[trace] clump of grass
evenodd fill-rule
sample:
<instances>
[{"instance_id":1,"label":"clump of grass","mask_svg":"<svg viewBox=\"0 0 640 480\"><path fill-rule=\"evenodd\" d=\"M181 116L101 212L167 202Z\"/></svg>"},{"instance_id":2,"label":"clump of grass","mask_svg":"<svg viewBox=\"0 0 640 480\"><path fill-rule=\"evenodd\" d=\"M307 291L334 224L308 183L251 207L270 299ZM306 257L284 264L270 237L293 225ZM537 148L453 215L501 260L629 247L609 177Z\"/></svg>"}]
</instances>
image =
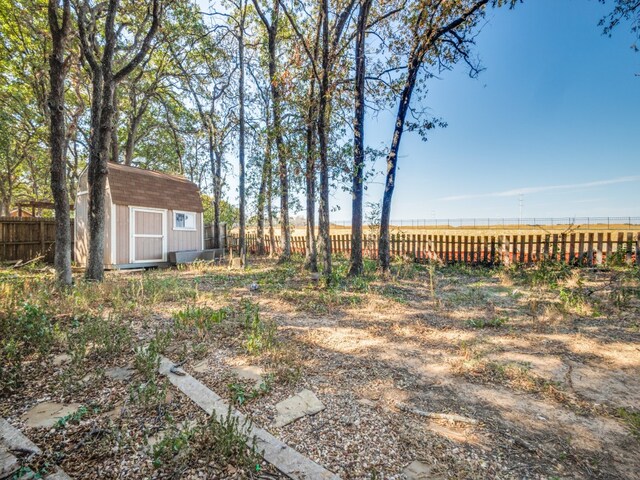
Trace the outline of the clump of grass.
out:
<instances>
[{"instance_id":1,"label":"clump of grass","mask_svg":"<svg viewBox=\"0 0 640 480\"><path fill-rule=\"evenodd\" d=\"M271 349L277 344L276 335L277 327L274 322L265 322L260 317L258 305L249 301L245 301L243 305L244 309L244 327L245 335L244 346L247 353L255 355Z\"/></svg>"},{"instance_id":2,"label":"clump of grass","mask_svg":"<svg viewBox=\"0 0 640 480\"><path fill-rule=\"evenodd\" d=\"M515 274L518 279L524 283L534 286L544 286L548 288L557 288L560 282L566 279L571 275L572 269L570 265L553 260L546 260L539 263L535 267L518 269Z\"/></svg>"},{"instance_id":3,"label":"clump of grass","mask_svg":"<svg viewBox=\"0 0 640 480\"><path fill-rule=\"evenodd\" d=\"M221 323L228 318L229 312L228 308L216 309L206 306L188 306L188 307L173 314L173 317L177 328L186 329L194 328L201 334L211 331L215 326Z\"/></svg>"},{"instance_id":4,"label":"clump of grass","mask_svg":"<svg viewBox=\"0 0 640 480\"><path fill-rule=\"evenodd\" d=\"M477 354L454 365L454 369L457 373L485 383L508 385L516 390L543 395L563 404L568 405L582 407L577 400L568 395L557 382L550 381L530 371L530 365L510 361L505 363L483 359Z\"/></svg>"},{"instance_id":5,"label":"clump of grass","mask_svg":"<svg viewBox=\"0 0 640 480\"><path fill-rule=\"evenodd\" d=\"M156 331L154 337L146 347L137 347L134 363L136 369L141 375L142 379L132 384L130 388L130 395L132 400L139 402L146 406L151 407L156 406L164 402L166 398L166 383L158 380L158 370L160 363L160 356L168 346L172 337L170 332L166 332Z\"/></svg>"},{"instance_id":6,"label":"clump of grass","mask_svg":"<svg viewBox=\"0 0 640 480\"><path fill-rule=\"evenodd\" d=\"M505 325L509 320L505 317L497 317L489 320L483 319L473 319L466 322L469 327L480 329L489 328L497 328Z\"/></svg>"},{"instance_id":7,"label":"clump of grass","mask_svg":"<svg viewBox=\"0 0 640 480\"><path fill-rule=\"evenodd\" d=\"M87 316L74 318L72 325L67 334L67 343L74 364L78 364L86 357L88 350L103 358L112 358L118 356L130 346L132 335L131 327L117 315L109 314L106 318L99 316Z\"/></svg>"},{"instance_id":8,"label":"clump of grass","mask_svg":"<svg viewBox=\"0 0 640 480\"><path fill-rule=\"evenodd\" d=\"M255 436L250 437L251 423L248 419L242 421L232 411L231 405L226 415L218 418L214 413L205 425L174 431L166 435L153 449L153 463L156 468L176 469L187 463L194 462L207 465L213 462L217 465L232 465L249 475L261 472L261 454L258 450Z\"/></svg>"},{"instance_id":9,"label":"clump of grass","mask_svg":"<svg viewBox=\"0 0 640 480\"><path fill-rule=\"evenodd\" d=\"M303 371L302 366L302 361L300 352L294 343L285 345L279 344L277 347L266 353L264 360L269 369L273 372L274 379L279 383L294 384L298 382L302 376Z\"/></svg>"},{"instance_id":10,"label":"clump of grass","mask_svg":"<svg viewBox=\"0 0 640 480\"><path fill-rule=\"evenodd\" d=\"M624 407L621 407L616 410L616 416L624 421L628 425L630 429L632 434L640 440L640 412L629 409Z\"/></svg>"}]
</instances>

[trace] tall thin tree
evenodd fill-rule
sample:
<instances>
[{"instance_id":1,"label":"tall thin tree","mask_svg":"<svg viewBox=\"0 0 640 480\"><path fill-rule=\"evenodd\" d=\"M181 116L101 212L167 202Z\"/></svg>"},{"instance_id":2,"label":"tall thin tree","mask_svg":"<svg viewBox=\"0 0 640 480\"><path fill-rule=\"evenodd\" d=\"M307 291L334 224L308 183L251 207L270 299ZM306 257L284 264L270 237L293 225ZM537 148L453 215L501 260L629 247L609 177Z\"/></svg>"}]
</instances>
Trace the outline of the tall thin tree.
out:
<instances>
[{"instance_id":1,"label":"tall thin tree","mask_svg":"<svg viewBox=\"0 0 640 480\"><path fill-rule=\"evenodd\" d=\"M359 9L357 25L355 56L355 66L356 64L354 91L354 119L353 123L354 137L354 157L352 177L352 230L350 264L349 275L355 276L363 273L362 241L363 235L363 214L364 170L365 166L364 143L365 95L365 78L366 68L365 37L368 18L373 0L361 0Z\"/></svg>"},{"instance_id":2,"label":"tall thin tree","mask_svg":"<svg viewBox=\"0 0 640 480\"><path fill-rule=\"evenodd\" d=\"M272 112L273 132L278 158L278 174L280 182L280 215L281 237L281 248L280 261L288 261L291 256L291 237L289 211L289 176L286 150L282 130L282 104L278 75L277 52L277 37L279 21L279 0L273 0L270 19L266 16L257 0L253 0L254 5L267 33L268 70L270 83Z\"/></svg>"},{"instance_id":3,"label":"tall thin tree","mask_svg":"<svg viewBox=\"0 0 640 480\"><path fill-rule=\"evenodd\" d=\"M55 223L55 242L54 263L57 281L64 286L72 284L71 259L71 239L69 193L67 183L65 105L65 80L67 67L65 61L65 55L67 42L70 32L71 19L70 0L62 0L62 19L59 18L60 0L48 0L48 18L50 31L52 39L52 48L49 60L49 72L50 90L48 103L50 122L51 189L54 201Z\"/></svg>"}]
</instances>

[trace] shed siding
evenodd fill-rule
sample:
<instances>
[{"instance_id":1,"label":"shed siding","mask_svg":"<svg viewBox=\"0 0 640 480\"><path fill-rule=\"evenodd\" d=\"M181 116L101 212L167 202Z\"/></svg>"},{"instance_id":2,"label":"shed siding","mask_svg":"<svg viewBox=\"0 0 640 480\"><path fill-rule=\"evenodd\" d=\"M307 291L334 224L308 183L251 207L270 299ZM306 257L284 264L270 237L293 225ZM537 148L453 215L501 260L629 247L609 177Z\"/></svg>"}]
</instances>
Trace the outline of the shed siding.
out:
<instances>
[{"instance_id":1,"label":"shed siding","mask_svg":"<svg viewBox=\"0 0 640 480\"><path fill-rule=\"evenodd\" d=\"M168 251L201 250L202 234L201 215L196 213L196 231L174 230L173 227L174 210L169 210L167 215Z\"/></svg>"},{"instance_id":2,"label":"shed siding","mask_svg":"<svg viewBox=\"0 0 640 480\"><path fill-rule=\"evenodd\" d=\"M111 229L112 226L111 221L111 216L112 212L111 207L112 204L111 199L111 195L109 187L107 182L107 186L105 198L105 209L104 232L104 254L103 265L111 265L112 261L111 252L111 240L112 236Z\"/></svg>"},{"instance_id":3,"label":"shed siding","mask_svg":"<svg viewBox=\"0 0 640 480\"><path fill-rule=\"evenodd\" d=\"M129 215L129 207L125 205L116 205L116 255L118 264L128 264L130 261L129 254L130 244Z\"/></svg>"}]
</instances>

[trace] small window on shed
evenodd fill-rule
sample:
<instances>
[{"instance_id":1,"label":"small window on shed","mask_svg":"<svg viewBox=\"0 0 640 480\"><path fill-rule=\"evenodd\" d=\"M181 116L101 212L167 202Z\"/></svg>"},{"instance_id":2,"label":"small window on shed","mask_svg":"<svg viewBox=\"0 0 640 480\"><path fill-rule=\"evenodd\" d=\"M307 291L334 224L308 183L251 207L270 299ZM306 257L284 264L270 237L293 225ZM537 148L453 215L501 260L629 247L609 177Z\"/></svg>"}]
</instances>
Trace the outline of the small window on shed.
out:
<instances>
[{"instance_id":1,"label":"small window on shed","mask_svg":"<svg viewBox=\"0 0 640 480\"><path fill-rule=\"evenodd\" d=\"M196 230L196 214L192 212L186 212L174 211L174 230Z\"/></svg>"}]
</instances>

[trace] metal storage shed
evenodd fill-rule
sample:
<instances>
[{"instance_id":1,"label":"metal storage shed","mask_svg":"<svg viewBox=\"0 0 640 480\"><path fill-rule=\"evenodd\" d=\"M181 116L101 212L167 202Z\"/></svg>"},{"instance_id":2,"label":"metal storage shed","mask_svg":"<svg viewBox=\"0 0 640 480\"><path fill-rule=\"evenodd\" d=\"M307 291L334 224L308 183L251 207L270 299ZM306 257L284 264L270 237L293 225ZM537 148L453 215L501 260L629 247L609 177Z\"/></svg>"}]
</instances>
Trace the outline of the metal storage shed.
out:
<instances>
[{"instance_id":1,"label":"metal storage shed","mask_svg":"<svg viewBox=\"0 0 640 480\"><path fill-rule=\"evenodd\" d=\"M104 258L105 268L112 269L167 265L169 252L204 250L203 209L198 186L182 177L109 162L105 203L105 251ZM78 264L85 265L88 253L88 191L87 168L79 176L76 203L75 229L75 259Z\"/></svg>"}]
</instances>

